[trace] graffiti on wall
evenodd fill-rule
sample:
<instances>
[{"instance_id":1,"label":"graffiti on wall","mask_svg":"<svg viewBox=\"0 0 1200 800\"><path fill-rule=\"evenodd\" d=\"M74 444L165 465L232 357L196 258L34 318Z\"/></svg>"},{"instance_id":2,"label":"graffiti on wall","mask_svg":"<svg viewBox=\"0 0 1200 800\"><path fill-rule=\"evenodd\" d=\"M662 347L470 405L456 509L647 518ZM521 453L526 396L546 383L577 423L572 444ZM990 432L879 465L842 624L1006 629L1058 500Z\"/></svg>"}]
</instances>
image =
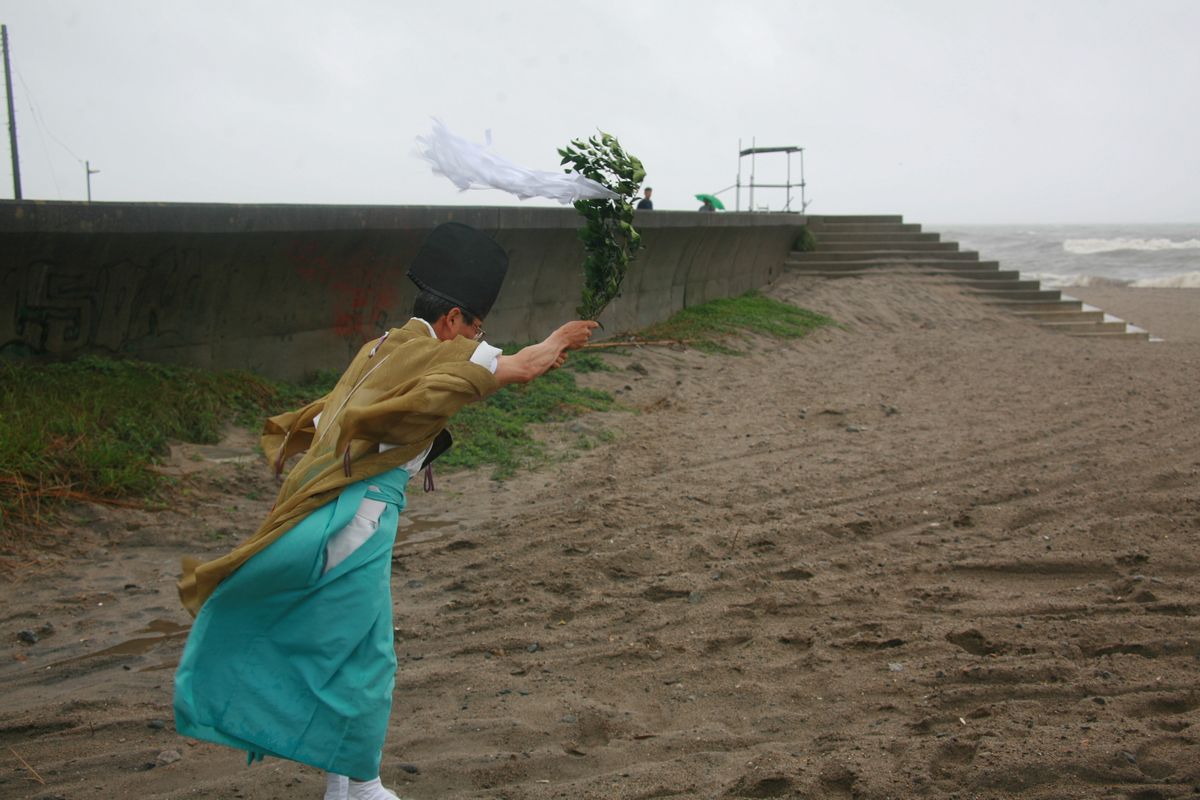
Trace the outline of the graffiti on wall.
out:
<instances>
[{"instance_id":1,"label":"graffiti on wall","mask_svg":"<svg viewBox=\"0 0 1200 800\"><path fill-rule=\"evenodd\" d=\"M343 256L336 259L316 242L310 240L290 243L286 250L286 257L301 280L317 286L326 295L334 333L345 340L352 350L366 341L399 322L400 287L396 283L398 276L391 267L392 262L368 247L355 247Z\"/></svg>"},{"instance_id":2,"label":"graffiti on wall","mask_svg":"<svg viewBox=\"0 0 1200 800\"><path fill-rule=\"evenodd\" d=\"M96 266L69 260L36 259L21 267L9 269L0 279L9 308L5 318L0 323L0 352L61 355L92 351L123 352L139 342L171 334L160 321L178 319L178 308L195 308L197 279L194 260L173 249L158 253L142 264L128 259Z\"/></svg>"},{"instance_id":3,"label":"graffiti on wall","mask_svg":"<svg viewBox=\"0 0 1200 800\"><path fill-rule=\"evenodd\" d=\"M216 237L174 242L163 236L134 240L104 237L64 238L49 248L42 242L12 242L6 248L17 266L0 268L0 353L65 355L95 351L141 355L191 348L210 353L232 341L288 336L299 331L327 331L342 341L350 351L402 320L399 306L407 287L396 260L367 245L361 237L339 235L331 237L307 237L264 247L262 240Z\"/></svg>"}]
</instances>

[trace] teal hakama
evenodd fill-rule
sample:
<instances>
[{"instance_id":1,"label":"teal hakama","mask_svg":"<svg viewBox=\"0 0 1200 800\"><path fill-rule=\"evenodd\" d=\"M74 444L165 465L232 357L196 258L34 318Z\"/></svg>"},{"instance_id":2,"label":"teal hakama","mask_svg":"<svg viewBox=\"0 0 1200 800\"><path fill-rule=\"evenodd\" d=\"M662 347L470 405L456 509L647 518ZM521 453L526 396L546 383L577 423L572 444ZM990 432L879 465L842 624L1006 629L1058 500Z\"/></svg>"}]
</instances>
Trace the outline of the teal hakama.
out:
<instances>
[{"instance_id":1,"label":"teal hakama","mask_svg":"<svg viewBox=\"0 0 1200 800\"><path fill-rule=\"evenodd\" d=\"M409 475L398 468L345 487L337 499L319 508L227 577L202 606L189 636L175 679L175 716L178 733L246 750L251 760L273 755L362 780L379 776L381 750L387 729L396 669L390 584L392 550ZM352 520L364 497L386 503L374 534L324 575L327 541Z\"/></svg>"}]
</instances>

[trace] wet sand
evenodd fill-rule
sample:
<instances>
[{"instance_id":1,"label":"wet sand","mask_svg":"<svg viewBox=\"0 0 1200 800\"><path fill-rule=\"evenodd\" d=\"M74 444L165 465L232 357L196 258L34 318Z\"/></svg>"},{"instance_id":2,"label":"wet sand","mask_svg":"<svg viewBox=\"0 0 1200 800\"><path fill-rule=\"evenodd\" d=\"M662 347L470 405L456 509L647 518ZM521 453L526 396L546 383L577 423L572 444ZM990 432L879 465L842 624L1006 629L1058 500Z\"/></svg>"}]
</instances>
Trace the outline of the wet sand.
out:
<instances>
[{"instance_id":1,"label":"wet sand","mask_svg":"<svg viewBox=\"0 0 1200 800\"><path fill-rule=\"evenodd\" d=\"M614 392L629 411L596 414L542 431L562 460L499 484L483 473L442 475L436 494L412 493L394 563L398 682L382 777L405 798L1185 798L1200 792L1200 604L1200 315L1172 310L1176 289L1143 306L1109 309L1167 339L1159 344L1068 338L998 312L936 279L884 275L833 282L786 277L770 293L842 322L799 342L752 341L741 358L651 347L612 358L617 370L584 377ZM221 553L255 527L273 499L266 468L204 458L249 452L250 436L238 434L220 452L181 447L172 464L187 492L172 512L83 507L60 545L9 563L0 591L0 798L320 798L320 773L278 760L247 768L239 753L175 735L171 720L171 678L188 622L172 586L181 554ZM1144 303L1161 293L1138 289L1129 300Z\"/></svg>"},{"instance_id":2,"label":"wet sand","mask_svg":"<svg viewBox=\"0 0 1200 800\"><path fill-rule=\"evenodd\" d=\"M1062 289L1064 294L1068 294L1150 332L1153 337L1179 342L1200 342L1200 288L1139 288L1117 287L1072 287Z\"/></svg>"}]
</instances>

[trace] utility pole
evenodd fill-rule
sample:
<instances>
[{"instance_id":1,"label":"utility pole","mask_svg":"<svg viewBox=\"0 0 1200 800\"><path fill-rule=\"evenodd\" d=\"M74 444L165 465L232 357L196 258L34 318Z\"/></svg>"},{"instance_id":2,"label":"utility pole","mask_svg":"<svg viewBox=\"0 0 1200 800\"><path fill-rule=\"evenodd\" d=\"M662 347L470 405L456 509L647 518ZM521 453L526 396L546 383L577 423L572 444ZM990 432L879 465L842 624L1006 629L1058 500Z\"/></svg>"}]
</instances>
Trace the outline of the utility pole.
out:
<instances>
[{"instance_id":1,"label":"utility pole","mask_svg":"<svg viewBox=\"0 0 1200 800\"><path fill-rule=\"evenodd\" d=\"M22 196L17 138L9 55L7 25L0 25L0 40L2 44L5 78L9 127L10 147L14 188L14 199L21 200Z\"/></svg>"},{"instance_id":2,"label":"utility pole","mask_svg":"<svg viewBox=\"0 0 1200 800\"><path fill-rule=\"evenodd\" d=\"M90 166L90 161L85 161L85 167L87 178L87 200L90 204L92 200L91 185L90 179L92 174L98 174L101 170L93 170Z\"/></svg>"}]
</instances>

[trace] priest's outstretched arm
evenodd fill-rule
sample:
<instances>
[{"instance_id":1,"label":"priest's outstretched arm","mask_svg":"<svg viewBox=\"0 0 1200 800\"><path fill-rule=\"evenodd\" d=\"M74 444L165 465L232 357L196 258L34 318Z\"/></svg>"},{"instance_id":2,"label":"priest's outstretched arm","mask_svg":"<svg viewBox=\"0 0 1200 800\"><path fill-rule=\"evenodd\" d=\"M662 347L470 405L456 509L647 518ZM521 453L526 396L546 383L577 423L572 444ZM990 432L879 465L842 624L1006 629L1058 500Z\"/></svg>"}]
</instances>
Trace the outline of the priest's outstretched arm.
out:
<instances>
[{"instance_id":1,"label":"priest's outstretched arm","mask_svg":"<svg viewBox=\"0 0 1200 800\"><path fill-rule=\"evenodd\" d=\"M512 356L499 356L495 377L500 386L516 383L526 383L554 368L562 365L565 361L569 350L577 349L587 342L598 323L588 320L575 320L560 327L541 342L524 348Z\"/></svg>"}]
</instances>

